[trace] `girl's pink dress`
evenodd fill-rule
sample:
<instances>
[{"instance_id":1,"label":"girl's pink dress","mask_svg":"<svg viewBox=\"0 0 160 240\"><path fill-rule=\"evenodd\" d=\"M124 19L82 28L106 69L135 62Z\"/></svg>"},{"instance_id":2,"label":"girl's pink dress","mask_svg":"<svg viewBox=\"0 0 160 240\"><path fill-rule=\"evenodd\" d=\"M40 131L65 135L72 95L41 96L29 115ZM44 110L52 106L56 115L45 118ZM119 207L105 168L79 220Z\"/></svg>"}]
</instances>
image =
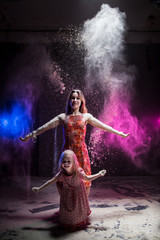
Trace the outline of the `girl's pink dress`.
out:
<instances>
[{"instance_id":1,"label":"girl's pink dress","mask_svg":"<svg viewBox=\"0 0 160 240\"><path fill-rule=\"evenodd\" d=\"M61 172L58 175L58 181L60 181L62 185L61 187L60 202L60 215L59 219L60 223L64 225L65 226L78 227L87 223L88 216L91 212L90 210L89 203L84 183L83 178L84 171L80 168L76 176L74 175L68 176Z\"/></svg>"},{"instance_id":2,"label":"girl's pink dress","mask_svg":"<svg viewBox=\"0 0 160 240\"><path fill-rule=\"evenodd\" d=\"M76 155L80 166L84 171L86 175L91 175L91 170L90 161L87 148L85 141L86 131L86 122L82 113L81 115L71 116L68 115L63 122L64 128L64 142L63 151L69 149L73 151ZM85 186L90 186L91 184L91 182L89 182L85 181Z\"/></svg>"}]
</instances>

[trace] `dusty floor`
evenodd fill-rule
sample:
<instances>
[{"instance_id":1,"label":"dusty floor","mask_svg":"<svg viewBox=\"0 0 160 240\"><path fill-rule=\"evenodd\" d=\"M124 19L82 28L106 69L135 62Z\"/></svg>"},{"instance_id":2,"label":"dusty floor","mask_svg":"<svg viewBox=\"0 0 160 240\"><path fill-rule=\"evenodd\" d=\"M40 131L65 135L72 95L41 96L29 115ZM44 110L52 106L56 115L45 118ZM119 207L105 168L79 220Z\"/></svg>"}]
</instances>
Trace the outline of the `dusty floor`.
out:
<instances>
[{"instance_id":1,"label":"dusty floor","mask_svg":"<svg viewBox=\"0 0 160 240\"><path fill-rule=\"evenodd\" d=\"M48 188L37 194L31 192L30 190L32 186L38 186L45 182L48 178L41 178L33 177L30 179L19 177L11 181L10 179L6 178L1 181L0 196L0 240L34 240L67 239L76 240L81 239L85 240L89 239L96 240L110 239L117 240L126 240L130 239L137 240L156 240L160 239L160 177L105 177L94 181L89 198L91 210L90 220L91 224L87 229L74 232L68 232L64 230L57 225L55 214L58 210L59 198L55 184Z\"/></svg>"}]
</instances>

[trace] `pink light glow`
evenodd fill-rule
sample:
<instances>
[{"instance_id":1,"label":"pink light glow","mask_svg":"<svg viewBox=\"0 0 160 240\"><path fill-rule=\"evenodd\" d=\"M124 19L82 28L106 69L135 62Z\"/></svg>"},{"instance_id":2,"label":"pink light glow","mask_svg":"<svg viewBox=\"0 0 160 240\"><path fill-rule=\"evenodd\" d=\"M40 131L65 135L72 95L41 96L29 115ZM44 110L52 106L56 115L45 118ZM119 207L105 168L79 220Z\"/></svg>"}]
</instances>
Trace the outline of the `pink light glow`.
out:
<instances>
[{"instance_id":1,"label":"pink light glow","mask_svg":"<svg viewBox=\"0 0 160 240\"><path fill-rule=\"evenodd\" d=\"M148 131L147 126L141 122L134 116L130 113L128 104L126 99L121 99L118 89L112 92L109 103L105 104L103 113L99 117L100 120L110 126L119 131L123 131L125 133L130 133L130 136L125 139L121 137L114 134L104 132L100 130L94 129L91 135L91 147L90 147L93 159L99 157L102 150L101 147L103 143L106 147L106 155L108 147L112 147L123 150L129 157L135 165L139 167L143 167L143 158L148 152L150 148L151 142L151 138L150 131Z\"/></svg>"}]
</instances>

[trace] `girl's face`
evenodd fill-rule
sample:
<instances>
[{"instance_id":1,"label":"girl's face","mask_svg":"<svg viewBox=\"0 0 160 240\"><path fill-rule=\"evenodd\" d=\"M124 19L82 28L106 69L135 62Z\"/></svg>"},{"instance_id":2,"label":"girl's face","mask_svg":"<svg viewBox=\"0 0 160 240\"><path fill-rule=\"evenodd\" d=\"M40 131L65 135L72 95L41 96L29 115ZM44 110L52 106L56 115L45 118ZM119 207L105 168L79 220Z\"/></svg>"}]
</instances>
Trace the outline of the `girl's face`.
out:
<instances>
[{"instance_id":1,"label":"girl's face","mask_svg":"<svg viewBox=\"0 0 160 240\"><path fill-rule=\"evenodd\" d=\"M74 110L74 111L79 109L81 105L81 100L79 96L78 92L73 92L71 96L70 103L71 109Z\"/></svg>"},{"instance_id":2,"label":"girl's face","mask_svg":"<svg viewBox=\"0 0 160 240\"><path fill-rule=\"evenodd\" d=\"M66 172L69 174L71 174L73 170L73 160L71 154L66 154L62 162L62 167L65 171Z\"/></svg>"}]
</instances>

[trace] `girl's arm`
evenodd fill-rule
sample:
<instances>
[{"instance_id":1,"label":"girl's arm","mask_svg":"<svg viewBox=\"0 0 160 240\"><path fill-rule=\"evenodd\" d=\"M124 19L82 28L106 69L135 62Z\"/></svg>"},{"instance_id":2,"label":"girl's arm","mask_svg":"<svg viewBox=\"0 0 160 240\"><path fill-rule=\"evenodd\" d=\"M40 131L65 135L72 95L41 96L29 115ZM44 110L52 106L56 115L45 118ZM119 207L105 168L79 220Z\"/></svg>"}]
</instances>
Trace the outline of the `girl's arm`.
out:
<instances>
[{"instance_id":1,"label":"girl's arm","mask_svg":"<svg viewBox=\"0 0 160 240\"><path fill-rule=\"evenodd\" d=\"M88 114L88 117L87 122L93 126L99 128L108 132L113 133L120 136L124 138L128 136L129 135L130 135L129 133L125 134L122 132L120 132L105 124L100 121L94 117L90 114Z\"/></svg>"},{"instance_id":2,"label":"girl's arm","mask_svg":"<svg viewBox=\"0 0 160 240\"><path fill-rule=\"evenodd\" d=\"M96 179L100 177L105 175L106 174L106 170L102 170L100 171L96 174L90 175L86 175L84 171L82 170L84 169L81 169L79 170L84 180L89 181L95 180Z\"/></svg>"},{"instance_id":3,"label":"girl's arm","mask_svg":"<svg viewBox=\"0 0 160 240\"><path fill-rule=\"evenodd\" d=\"M32 191L37 192L45 188L54 183L58 180L58 177L60 173L59 172L56 176L49 180L45 183L39 187L34 187L33 186Z\"/></svg>"},{"instance_id":4,"label":"girl's arm","mask_svg":"<svg viewBox=\"0 0 160 240\"><path fill-rule=\"evenodd\" d=\"M42 126L40 127L36 130L30 133L24 137L25 138L20 137L20 140L26 142L33 137L33 138L37 138L35 137L50 129L57 127L60 123L62 119L64 119L65 114L63 113L59 115L54 118Z\"/></svg>"}]
</instances>

